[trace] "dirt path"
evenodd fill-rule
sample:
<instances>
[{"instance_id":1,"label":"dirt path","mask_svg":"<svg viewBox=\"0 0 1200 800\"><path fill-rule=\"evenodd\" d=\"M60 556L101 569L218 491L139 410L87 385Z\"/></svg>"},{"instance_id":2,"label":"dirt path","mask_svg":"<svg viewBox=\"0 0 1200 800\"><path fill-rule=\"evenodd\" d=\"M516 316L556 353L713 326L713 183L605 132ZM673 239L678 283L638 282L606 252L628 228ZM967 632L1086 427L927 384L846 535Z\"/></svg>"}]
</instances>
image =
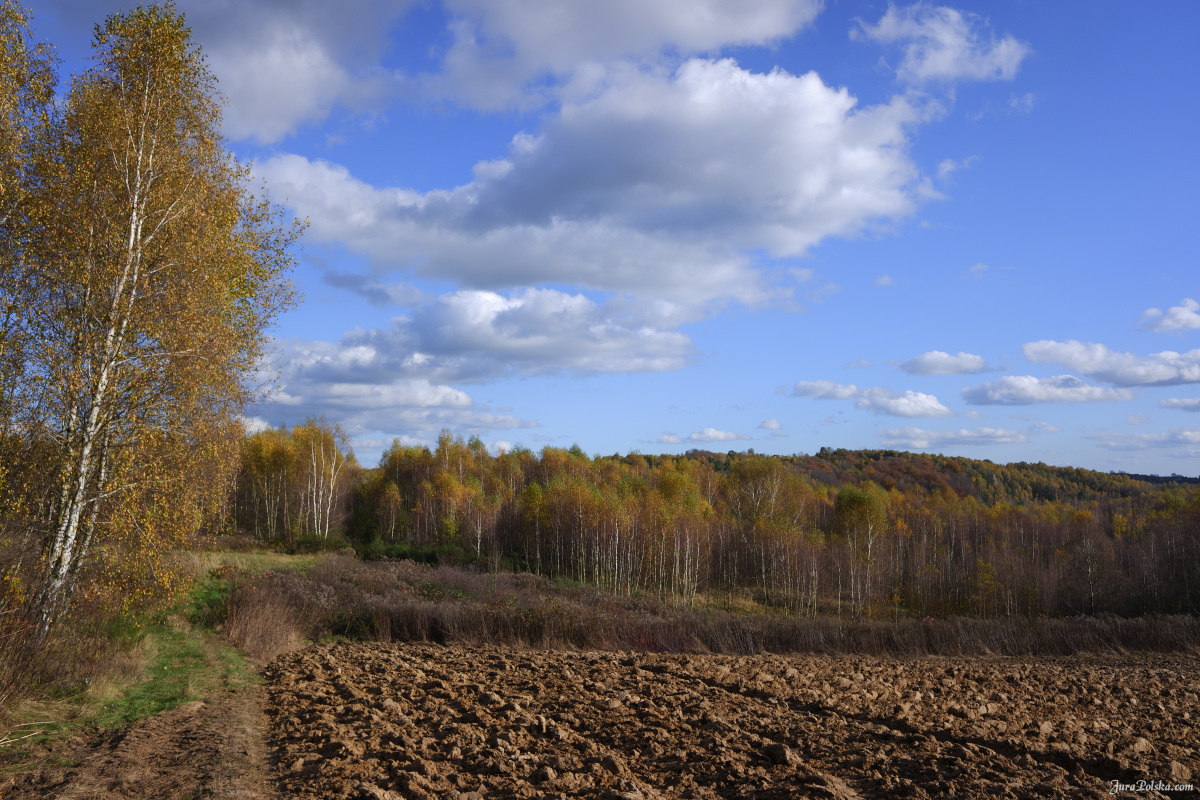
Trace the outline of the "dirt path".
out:
<instances>
[{"instance_id":1,"label":"dirt path","mask_svg":"<svg viewBox=\"0 0 1200 800\"><path fill-rule=\"evenodd\" d=\"M7 800L18 798L112 798L116 800L175 800L209 798L216 800L273 800L277 798L264 739L266 720L263 712L264 690L259 686L227 692L206 702L188 703L113 733L101 740L64 745L55 751L56 761L75 762L74 767L49 767L19 776L14 785L0 787L0 798Z\"/></svg>"}]
</instances>

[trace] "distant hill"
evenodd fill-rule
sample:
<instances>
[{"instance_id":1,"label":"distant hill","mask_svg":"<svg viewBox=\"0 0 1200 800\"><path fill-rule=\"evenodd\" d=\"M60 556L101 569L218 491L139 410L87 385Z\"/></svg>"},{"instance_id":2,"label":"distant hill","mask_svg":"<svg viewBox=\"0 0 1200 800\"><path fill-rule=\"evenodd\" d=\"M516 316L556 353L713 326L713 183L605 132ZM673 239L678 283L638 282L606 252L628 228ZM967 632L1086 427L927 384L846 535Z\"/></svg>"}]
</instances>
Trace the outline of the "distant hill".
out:
<instances>
[{"instance_id":1,"label":"distant hill","mask_svg":"<svg viewBox=\"0 0 1200 800\"><path fill-rule=\"evenodd\" d=\"M815 484L834 488L871 481L885 488L909 492L918 487L928 493L951 492L960 497L973 496L983 504L1004 503L1022 504L1033 500L1090 502L1108 498L1129 497L1170 488L1200 485L1200 478L1129 474L1019 462L1003 465L984 460L890 450L854 450L823 448L814 455L776 456L794 471L807 477ZM733 459L756 457L752 454L726 453L692 450L685 455L689 458L708 460L719 470L727 471Z\"/></svg>"}]
</instances>

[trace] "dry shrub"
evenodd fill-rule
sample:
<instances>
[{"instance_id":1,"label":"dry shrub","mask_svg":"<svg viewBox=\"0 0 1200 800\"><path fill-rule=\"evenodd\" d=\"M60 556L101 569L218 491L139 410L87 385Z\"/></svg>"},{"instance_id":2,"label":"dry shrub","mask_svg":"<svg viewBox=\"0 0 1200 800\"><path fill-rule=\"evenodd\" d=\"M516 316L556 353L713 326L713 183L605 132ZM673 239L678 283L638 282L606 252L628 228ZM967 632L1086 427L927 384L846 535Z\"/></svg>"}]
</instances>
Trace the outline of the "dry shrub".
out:
<instances>
[{"instance_id":1,"label":"dry shrub","mask_svg":"<svg viewBox=\"0 0 1200 800\"><path fill-rule=\"evenodd\" d=\"M65 621L51 633L50 637L39 645L30 625L8 622L0 632L0 694L0 743L10 726L14 710L25 700L33 699L39 702L54 698L85 697L92 701L105 700L114 686L126 686L144 667L146 656L135 631L115 629L112 620L81 619L77 616Z\"/></svg>"},{"instance_id":2,"label":"dry shrub","mask_svg":"<svg viewBox=\"0 0 1200 800\"><path fill-rule=\"evenodd\" d=\"M892 655L1062 655L1093 651L1195 651L1200 648L1200 619L1186 615L1134 618L1107 616L1058 619L908 619L893 621L817 618L677 609L656 599L612 596L587 585L558 590L552 582L529 574L484 573L461 567L433 567L408 561L366 562L333 556L314 566L306 576L293 571L280 572L239 587L231 598L228 629L236 644L263 661L294 646L299 637L314 640L333 635L366 640L519 645L533 647L737 654L788 653Z\"/></svg>"},{"instance_id":3,"label":"dry shrub","mask_svg":"<svg viewBox=\"0 0 1200 800\"><path fill-rule=\"evenodd\" d=\"M20 699L28 692L32 663L35 653L32 644L32 626L23 623L16 611L9 611L0 622L0 728L6 727L2 712L12 702Z\"/></svg>"},{"instance_id":4,"label":"dry shrub","mask_svg":"<svg viewBox=\"0 0 1200 800\"><path fill-rule=\"evenodd\" d=\"M254 661L264 663L301 645L303 641L300 618L296 608L287 596L253 585L241 585L232 590L228 603L225 631L231 642Z\"/></svg>"}]
</instances>

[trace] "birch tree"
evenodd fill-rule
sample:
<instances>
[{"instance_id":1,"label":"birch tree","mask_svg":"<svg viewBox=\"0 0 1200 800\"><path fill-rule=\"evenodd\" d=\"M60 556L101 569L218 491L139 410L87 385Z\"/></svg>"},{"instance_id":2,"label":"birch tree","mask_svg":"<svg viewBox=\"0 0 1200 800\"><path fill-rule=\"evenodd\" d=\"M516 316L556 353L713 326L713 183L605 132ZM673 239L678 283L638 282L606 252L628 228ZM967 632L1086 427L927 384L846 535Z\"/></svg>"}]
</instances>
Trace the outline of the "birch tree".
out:
<instances>
[{"instance_id":1,"label":"birch tree","mask_svg":"<svg viewBox=\"0 0 1200 800\"><path fill-rule=\"evenodd\" d=\"M41 581L31 602L32 618L42 638L62 615L91 548L100 536L162 548L170 545L149 528L178 529L173 509L159 505L140 515L129 504L144 496L169 497L168 486L188 484L195 459L164 457L171 453L201 453L212 437L228 435L230 422L253 397L255 368L264 348L266 326L290 301L291 248L300 230L283 224L276 208L249 191L249 171L228 154L219 131L220 106L215 83L181 15L169 4L112 16L95 30L93 67L73 81L60 119L52 126L50 156L41 167L25 258L43 279L22 309L24 327L38 334L24 356L21 379L27 390L19 430L54 443L58 464L53 492L45 501Z\"/></svg>"}]
</instances>

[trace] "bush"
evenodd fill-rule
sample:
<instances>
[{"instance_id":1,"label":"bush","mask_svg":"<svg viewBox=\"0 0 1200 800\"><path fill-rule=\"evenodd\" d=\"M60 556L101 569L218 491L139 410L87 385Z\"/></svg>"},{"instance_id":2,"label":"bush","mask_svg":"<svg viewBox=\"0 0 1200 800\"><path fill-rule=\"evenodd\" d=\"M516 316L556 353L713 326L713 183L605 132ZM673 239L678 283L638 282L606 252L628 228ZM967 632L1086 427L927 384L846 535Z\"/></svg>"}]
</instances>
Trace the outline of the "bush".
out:
<instances>
[{"instance_id":1,"label":"bush","mask_svg":"<svg viewBox=\"0 0 1200 800\"><path fill-rule=\"evenodd\" d=\"M340 534L331 534L327 537L315 534L310 534L298 538L288 546L287 552L291 554L308 553L335 552L352 547L350 541Z\"/></svg>"},{"instance_id":2,"label":"bush","mask_svg":"<svg viewBox=\"0 0 1200 800\"><path fill-rule=\"evenodd\" d=\"M1026 620L929 619L898 622L817 618L676 609L656 599L608 595L590 586L561 586L532 574L491 574L460 567L432 566L411 561L371 563L339 556L324 559L305 575L288 570L240 584L230 598L228 630L236 643L260 659L292 647L302 638L317 640L331 636L384 641L424 641L665 652L865 654L880 655L1062 655L1091 651L1138 650L1200 650L1200 619L1184 615L1129 619L1114 617Z\"/></svg>"}]
</instances>

